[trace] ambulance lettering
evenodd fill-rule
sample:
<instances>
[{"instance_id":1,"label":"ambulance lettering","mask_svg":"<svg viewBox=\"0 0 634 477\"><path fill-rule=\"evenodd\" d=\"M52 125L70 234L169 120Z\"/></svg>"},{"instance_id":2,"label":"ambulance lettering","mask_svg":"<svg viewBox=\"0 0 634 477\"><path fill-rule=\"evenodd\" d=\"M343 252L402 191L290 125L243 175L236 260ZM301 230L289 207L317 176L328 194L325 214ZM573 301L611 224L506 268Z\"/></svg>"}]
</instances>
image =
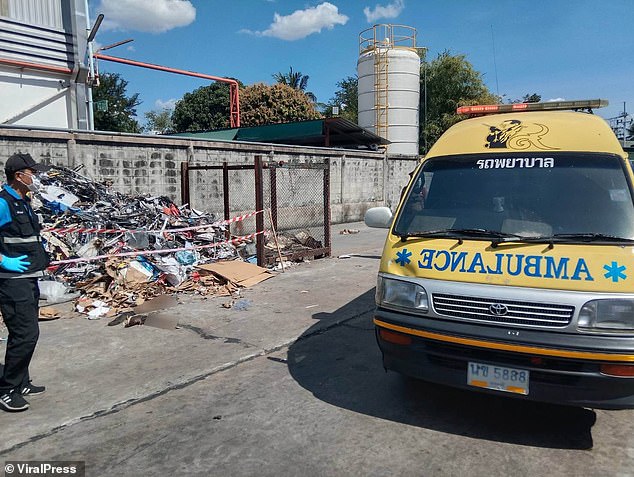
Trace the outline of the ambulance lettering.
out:
<instances>
[{"instance_id":1,"label":"ambulance lettering","mask_svg":"<svg viewBox=\"0 0 634 477\"><path fill-rule=\"evenodd\" d=\"M551 157L526 157L524 158L506 158L486 159L482 159L475 161L479 169L529 168L554 168L554 159Z\"/></svg>"},{"instance_id":2,"label":"ambulance lettering","mask_svg":"<svg viewBox=\"0 0 634 477\"><path fill-rule=\"evenodd\" d=\"M424 270L448 271L461 273L498 275L521 276L552 279L582 281L595 281L584 258L572 259L568 257L562 257L558 258L549 256L497 253L492 256L488 254L463 252L429 249L422 249L417 262L418 268Z\"/></svg>"}]
</instances>

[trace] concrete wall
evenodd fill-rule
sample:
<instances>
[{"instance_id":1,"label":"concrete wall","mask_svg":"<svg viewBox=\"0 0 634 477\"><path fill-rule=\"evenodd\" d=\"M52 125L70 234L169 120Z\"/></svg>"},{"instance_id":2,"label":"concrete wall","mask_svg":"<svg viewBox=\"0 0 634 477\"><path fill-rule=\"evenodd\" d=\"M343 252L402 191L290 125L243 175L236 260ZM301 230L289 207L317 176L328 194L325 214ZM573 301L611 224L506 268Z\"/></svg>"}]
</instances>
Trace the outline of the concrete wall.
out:
<instances>
[{"instance_id":1,"label":"concrete wall","mask_svg":"<svg viewBox=\"0 0 634 477\"><path fill-rule=\"evenodd\" d=\"M369 206L388 205L395 209L402 188L408 180L408 173L417 165L417 158L405 157L387 159L382 153L328 148L315 148L252 143L241 143L142 135L0 127L0 164L3 168L7 157L15 152L28 152L38 161L72 168L82 165L81 173L97 181L111 182L113 190L136 195L168 196L177 203L181 203L181 163L187 160L190 164L207 165L220 165L225 161L231 164L253 164L254 156L261 155L266 160L282 161L287 164L330 161L331 218L334 224L361 220ZM217 171L191 171L190 191L192 206L216 212L222 210L222 174ZM324 197L314 193L314 185L319 188L320 172L314 171L304 174L280 171L288 176L284 179L288 185L278 189L280 206L306 206ZM238 171L231 174L231 207L234 211L253 210L253 171Z\"/></svg>"}]
</instances>

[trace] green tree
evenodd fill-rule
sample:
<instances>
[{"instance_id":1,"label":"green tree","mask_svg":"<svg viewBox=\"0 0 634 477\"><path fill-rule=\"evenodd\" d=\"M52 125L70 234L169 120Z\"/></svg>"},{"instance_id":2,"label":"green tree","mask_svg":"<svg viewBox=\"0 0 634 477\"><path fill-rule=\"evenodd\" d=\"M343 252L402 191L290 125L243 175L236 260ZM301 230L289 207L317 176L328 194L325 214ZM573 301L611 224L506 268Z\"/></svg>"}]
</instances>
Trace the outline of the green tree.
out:
<instances>
[{"instance_id":1,"label":"green tree","mask_svg":"<svg viewBox=\"0 0 634 477\"><path fill-rule=\"evenodd\" d=\"M541 101L541 95L540 95L536 93L532 93L534 94L528 94L524 95L521 99L517 99L509 101L510 104L521 103L537 103Z\"/></svg>"},{"instance_id":2,"label":"green tree","mask_svg":"<svg viewBox=\"0 0 634 477\"><path fill-rule=\"evenodd\" d=\"M498 97L492 93L484 84L481 73L477 72L466 59L465 55L452 55L447 51L440 53L434 61L428 62L423 57L421 66L420 111L420 150L424 155L445 130L465 117L455 113L458 106L481 104L496 104L500 102Z\"/></svg>"},{"instance_id":3,"label":"green tree","mask_svg":"<svg viewBox=\"0 0 634 477\"><path fill-rule=\"evenodd\" d=\"M174 132L192 132L226 128L230 128L230 89L227 83L216 82L209 85L198 88L190 93L186 93L181 100L177 101L172 117ZM239 88L244 87L239 81Z\"/></svg>"},{"instance_id":4,"label":"green tree","mask_svg":"<svg viewBox=\"0 0 634 477\"><path fill-rule=\"evenodd\" d=\"M141 133L141 128L138 122L134 117L136 116L136 106L142 103L138 100L139 94L136 93L128 97L126 91L128 82L116 73L101 73L99 77L99 85L93 88L93 92L94 126L96 130L135 133ZM107 101L107 108L97 110L96 104L104 105Z\"/></svg>"},{"instance_id":5,"label":"green tree","mask_svg":"<svg viewBox=\"0 0 634 477\"><path fill-rule=\"evenodd\" d=\"M241 92L240 100L241 126L254 126L314 119L319 119L321 115L316 110L313 102L308 99L304 93L287 85L277 84L271 86L260 83L245 87Z\"/></svg>"},{"instance_id":6,"label":"green tree","mask_svg":"<svg viewBox=\"0 0 634 477\"><path fill-rule=\"evenodd\" d=\"M160 134L167 134L174 131L174 126L172 120L172 111L165 108L161 110L153 110L145 113L146 124L143 131L150 132L156 132Z\"/></svg>"},{"instance_id":7,"label":"green tree","mask_svg":"<svg viewBox=\"0 0 634 477\"><path fill-rule=\"evenodd\" d=\"M298 71L294 71L291 66L288 73L283 73L279 72L272 75L277 83L289 86L292 88L303 92L311 101L316 102L316 96L311 92L306 91L307 86L309 78L309 76L305 75Z\"/></svg>"},{"instance_id":8,"label":"green tree","mask_svg":"<svg viewBox=\"0 0 634 477\"><path fill-rule=\"evenodd\" d=\"M339 107L339 116L358 124L358 79L356 75L354 76L349 76L336 83L338 88L338 89L328 103L324 111L325 116L333 116L333 107Z\"/></svg>"}]
</instances>

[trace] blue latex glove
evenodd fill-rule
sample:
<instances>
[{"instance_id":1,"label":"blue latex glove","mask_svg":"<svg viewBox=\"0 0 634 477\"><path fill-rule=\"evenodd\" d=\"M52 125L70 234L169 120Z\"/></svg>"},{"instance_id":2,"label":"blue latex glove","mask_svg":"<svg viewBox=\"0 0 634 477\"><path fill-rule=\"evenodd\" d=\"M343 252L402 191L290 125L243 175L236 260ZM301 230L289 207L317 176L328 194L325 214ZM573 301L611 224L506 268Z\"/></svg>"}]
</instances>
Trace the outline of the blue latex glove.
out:
<instances>
[{"instance_id":1,"label":"blue latex glove","mask_svg":"<svg viewBox=\"0 0 634 477\"><path fill-rule=\"evenodd\" d=\"M8 271L21 273L25 272L30 264L29 260L25 260L27 257L27 255L23 255L18 257L14 257L2 256L2 260L0 262L0 267L1 267Z\"/></svg>"}]
</instances>

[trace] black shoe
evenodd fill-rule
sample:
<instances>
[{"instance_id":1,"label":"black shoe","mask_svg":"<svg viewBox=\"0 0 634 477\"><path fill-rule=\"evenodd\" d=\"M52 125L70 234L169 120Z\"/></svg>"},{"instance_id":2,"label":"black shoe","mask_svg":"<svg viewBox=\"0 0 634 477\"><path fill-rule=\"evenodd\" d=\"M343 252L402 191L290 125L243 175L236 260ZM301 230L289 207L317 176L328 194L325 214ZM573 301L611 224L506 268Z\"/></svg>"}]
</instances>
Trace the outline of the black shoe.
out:
<instances>
[{"instance_id":1,"label":"black shoe","mask_svg":"<svg viewBox=\"0 0 634 477\"><path fill-rule=\"evenodd\" d=\"M44 393L46 388L43 386L39 386L33 385L30 381L27 385L22 387L20 394L23 396L29 395L30 396L38 395Z\"/></svg>"},{"instance_id":2,"label":"black shoe","mask_svg":"<svg viewBox=\"0 0 634 477\"><path fill-rule=\"evenodd\" d=\"M27 410L29 408L29 404L20 394L14 390L1 396L0 397L0 407L6 411L11 412L18 412Z\"/></svg>"}]
</instances>

